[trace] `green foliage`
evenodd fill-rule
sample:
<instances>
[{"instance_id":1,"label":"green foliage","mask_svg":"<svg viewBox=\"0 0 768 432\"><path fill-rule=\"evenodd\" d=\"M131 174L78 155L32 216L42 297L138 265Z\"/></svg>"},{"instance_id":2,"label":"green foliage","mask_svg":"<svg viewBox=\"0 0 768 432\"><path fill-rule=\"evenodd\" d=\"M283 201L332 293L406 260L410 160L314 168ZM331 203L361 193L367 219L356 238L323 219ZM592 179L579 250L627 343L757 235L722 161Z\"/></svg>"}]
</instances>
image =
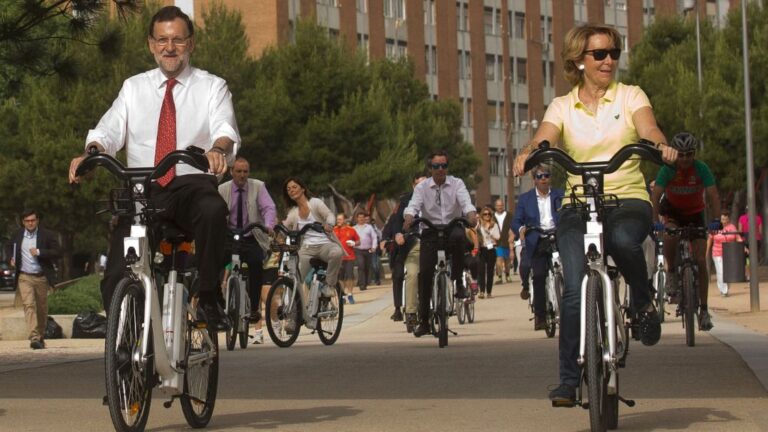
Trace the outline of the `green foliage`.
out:
<instances>
[{"instance_id":1,"label":"green foliage","mask_svg":"<svg viewBox=\"0 0 768 432\"><path fill-rule=\"evenodd\" d=\"M641 86L651 99L657 120L668 139L678 132L685 131L691 132L703 141L705 149L696 156L709 164L718 180L721 195L744 188L745 174L745 143L744 86L742 62L741 10L733 9L729 14L726 27L717 31L707 20L701 21L701 50L703 81L703 93L699 94L697 78L695 23L678 19L660 20L647 28L642 41L633 50L627 81ZM762 145L768 138L768 84L761 78L768 65L768 11L750 1L748 14L753 139L756 167L768 167L768 146Z\"/></svg>"},{"instance_id":2,"label":"green foliage","mask_svg":"<svg viewBox=\"0 0 768 432\"><path fill-rule=\"evenodd\" d=\"M452 174L470 176L479 164L479 159L460 134L460 111L455 102L432 101L425 85L414 77L413 64L407 60L377 60L368 64L360 52L348 50L342 43L329 39L325 30L311 23L298 22L294 44L268 50L253 66L253 83L237 100L238 121L243 140L242 155L251 160L254 176L265 180L275 193L289 175L300 175L314 193L326 194L330 185L354 200L363 200L373 193L380 197L395 197L407 189L412 174L423 167L423 158L433 149L444 148L452 155Z\"/></svg>"},{"instance_id":3,"label":"green foliage","mask_svg":"<svg viewBox=\"0 0 768 432\"><path fill-rule=\"evenodd\" d=\"M48 297L48 313L52 315L57 314L76 314L85 311L92 310L97 312L103 310L101 303L101 295L99 286L100 276L96 275L92 275L83 278L71 285L65 288L57 290Z\"/></svg>"}]
</instances>

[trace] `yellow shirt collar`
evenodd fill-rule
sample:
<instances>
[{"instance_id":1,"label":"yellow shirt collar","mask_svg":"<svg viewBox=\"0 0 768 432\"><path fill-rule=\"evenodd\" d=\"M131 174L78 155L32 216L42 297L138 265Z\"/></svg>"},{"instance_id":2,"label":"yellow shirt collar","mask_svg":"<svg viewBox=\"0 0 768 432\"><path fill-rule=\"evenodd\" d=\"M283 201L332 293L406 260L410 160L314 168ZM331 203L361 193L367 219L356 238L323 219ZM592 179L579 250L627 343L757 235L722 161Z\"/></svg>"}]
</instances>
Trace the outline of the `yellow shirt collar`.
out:
<instances>
[{"instance_id":1,"label":"yellow shirt collar","mask_svg":"<svg viewBox=\"0 0 768 432\"><path fill-rule=\"evenodd\" d=\"M609 86L605 94L601 97L601 101L611 102L616 99L618 84L614 79ZM573 88L570 93L571 104L576 108L580 108L585 109L586 107L579 99L578 95L581 84Z\"/></svg>"}]
</instances>

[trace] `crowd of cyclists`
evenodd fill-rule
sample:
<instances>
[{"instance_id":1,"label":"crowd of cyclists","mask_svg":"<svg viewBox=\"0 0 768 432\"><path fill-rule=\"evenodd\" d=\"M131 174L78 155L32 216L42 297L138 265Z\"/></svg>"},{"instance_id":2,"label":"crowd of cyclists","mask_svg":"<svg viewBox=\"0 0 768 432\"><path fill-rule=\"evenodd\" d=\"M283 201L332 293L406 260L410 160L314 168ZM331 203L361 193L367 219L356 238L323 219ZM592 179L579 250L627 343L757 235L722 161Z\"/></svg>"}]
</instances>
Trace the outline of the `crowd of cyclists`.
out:
<instances>
[{"instance_id":1,"label":"crowd of cyclists","mask_svg":"<svg viewBox=\"0 0 768 432\"><path fill-rule=\"evenodd\" d=\"M300 274L307 275L313 258L325 261L328 290L340 283L344 300L353 304L354 262L365 272L368 256L380 248L388 250L392 272L394 320L403 322L416 338L430 333L430 303L433 273L437 260L437 230L413 222L417 217L435 225L446 225L462 217L468 226L455 225L448 235L446 252L457 299L464 299L476 288L480 298L493 298L494 282L510 282L510 271L519 270L522 282L520 297L527 300L533 284L535 330L544 329L543 288L549 249L539 243L539 230L555 230L565 280L560 317L560 385L549 394L553 402L573 402L580 377L577 362L580 290L585 268L582 246L586 226L578 210L562 201L581 180L578 176L568 176L565 190L553 186L553 166L539 164L531 172L534 188L520 196L513 213L499 200L477 208L463 180L449 174L450 156L444 151L435 151L426 158L426 170L412 176L412 190L404 194L384 227L381 243L369 243L366 232L349 228L345 216L336 214L297 177L286 178L280 191L288 212L281 224L293 231L320 222L324 232L307 231L300 248ZM129 167L152 166L173 150L199 146L210 164L210 174L180 166L150 186L155 205L164 210L163 217L194 237L200 281L196 295L209 325L224 330L228 325L218 305L222 271L227 261L227 228L241 228L256 221L270 229L266 235L254 231L245 242L244 262L248 263L252 320L263 326L263 292L277 275L275 254L269 248L273 226L281 220L263 182L249 178L249 162L236 156L241 144L229 91L223 79L190 66L189 59L195 47L193 22L178 7L164 7L153 17L148 34L148 46L159 68L127 79L115 102L86 140L86 150L112 154L125 148ZM656 345L662 332L646 268L643 244L650 235L663 235L666 269L674 275L676 239L663 233L665 228L693 225L715 232L722 230L720 200L711 170L695 157L699 144L693 134L679 133L669 143L657 125L647 95L638 87L617 83L614 78L621 52L621 35L612 27L587 24L572 29L565 37L563 53L564 73L573 86L571 93L553 100L531 142L514 160L514 175L523 175L526 157L544 140L561 148L579 162L607 160L625 145L645 140L653 144L668 164L661 168L650 190L637 160L630 160L605 178L604 194L614 196L619 204L605 215L606 247L632 292L631 313L643 345ZM113 281L121 276L125 263L121 241L130 230L130 219L116 221L102 291L105 305L109 305ZM706 331L714 327L707 308L708 274L699 272L699 328ZM707 240L702 238L695 241L695 254L701 269L706 267ZM87 153L72 159L69 181L78 182L75 172ZM670 276L666 289L673 303L676 296L677 282ZM229 169L233 180L218 186L218 179ZM367 274L358 279L359 288L366 289ZM461 276L467 267L472 271L471 282ZM350 258L353 251L363 258Z\"/></svg>"}]
</instances>

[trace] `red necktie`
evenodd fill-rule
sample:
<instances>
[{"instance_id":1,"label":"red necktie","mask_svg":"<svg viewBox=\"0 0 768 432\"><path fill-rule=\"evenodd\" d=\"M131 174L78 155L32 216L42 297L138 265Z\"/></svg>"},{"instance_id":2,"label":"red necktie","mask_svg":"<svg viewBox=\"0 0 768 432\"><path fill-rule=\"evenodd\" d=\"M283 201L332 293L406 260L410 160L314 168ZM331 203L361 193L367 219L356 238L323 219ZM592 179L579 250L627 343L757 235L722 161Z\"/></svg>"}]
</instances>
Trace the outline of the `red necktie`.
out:
<instances>
[{"instance_id":1,"label":"red necktie","mask_svg":"<svg viewBox=\"0 0 768 432\"><path fill-rule=\"evenodd\" d=\"M166 81L166 90L162 105L159 119L155 157L155 166L167 155L176 149L176 113L172 90L174 86L179 82L172 78ZM164 187L175 177L175 167L172 167L164 176L158 179L158 183Z\"/></svg>"}]
</instances>

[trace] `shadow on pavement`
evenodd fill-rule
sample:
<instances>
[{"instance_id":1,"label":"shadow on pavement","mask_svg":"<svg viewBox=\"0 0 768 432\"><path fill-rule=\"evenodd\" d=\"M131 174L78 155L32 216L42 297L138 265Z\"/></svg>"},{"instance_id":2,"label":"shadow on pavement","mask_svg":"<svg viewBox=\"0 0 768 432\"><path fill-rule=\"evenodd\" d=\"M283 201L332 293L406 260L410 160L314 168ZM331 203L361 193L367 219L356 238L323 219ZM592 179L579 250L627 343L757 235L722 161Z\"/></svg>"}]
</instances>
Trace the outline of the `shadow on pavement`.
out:
<instances>
[{"instance_id":1,"label":"shadow on pavement","mask_svg":"<svg viewBox=\"0 0 768 432\"><path fill-rule=\"evenodd\" d=\"M345 417L355 416L363 412L359 409L355 409L348 406L323 406L310 408L247 412L228 414L215 414L208 428L218 430L224 430L234 428L240 429L248 427L258 430L269 430L294 425L305 425L326 422L332 422ZM182 423L149 430L156 431L176 431L189 428L186 423Z\"/></svg>"},{"instance_id":2,"label":"shadow on pavement","mask_svg":"<svg viewBox=\"0 0 768 432\"><path fill-rule=\"evenodd\" d=\"M693 427L693 425L705 423L709 424L724 423L740 420L728 411L718 409L702 407L686 407L682 408L672 408L655 411L632 414L630 410L620 408L620 417L619 424L622 430L687 430Z\"/></svg>"}]
</instances>

